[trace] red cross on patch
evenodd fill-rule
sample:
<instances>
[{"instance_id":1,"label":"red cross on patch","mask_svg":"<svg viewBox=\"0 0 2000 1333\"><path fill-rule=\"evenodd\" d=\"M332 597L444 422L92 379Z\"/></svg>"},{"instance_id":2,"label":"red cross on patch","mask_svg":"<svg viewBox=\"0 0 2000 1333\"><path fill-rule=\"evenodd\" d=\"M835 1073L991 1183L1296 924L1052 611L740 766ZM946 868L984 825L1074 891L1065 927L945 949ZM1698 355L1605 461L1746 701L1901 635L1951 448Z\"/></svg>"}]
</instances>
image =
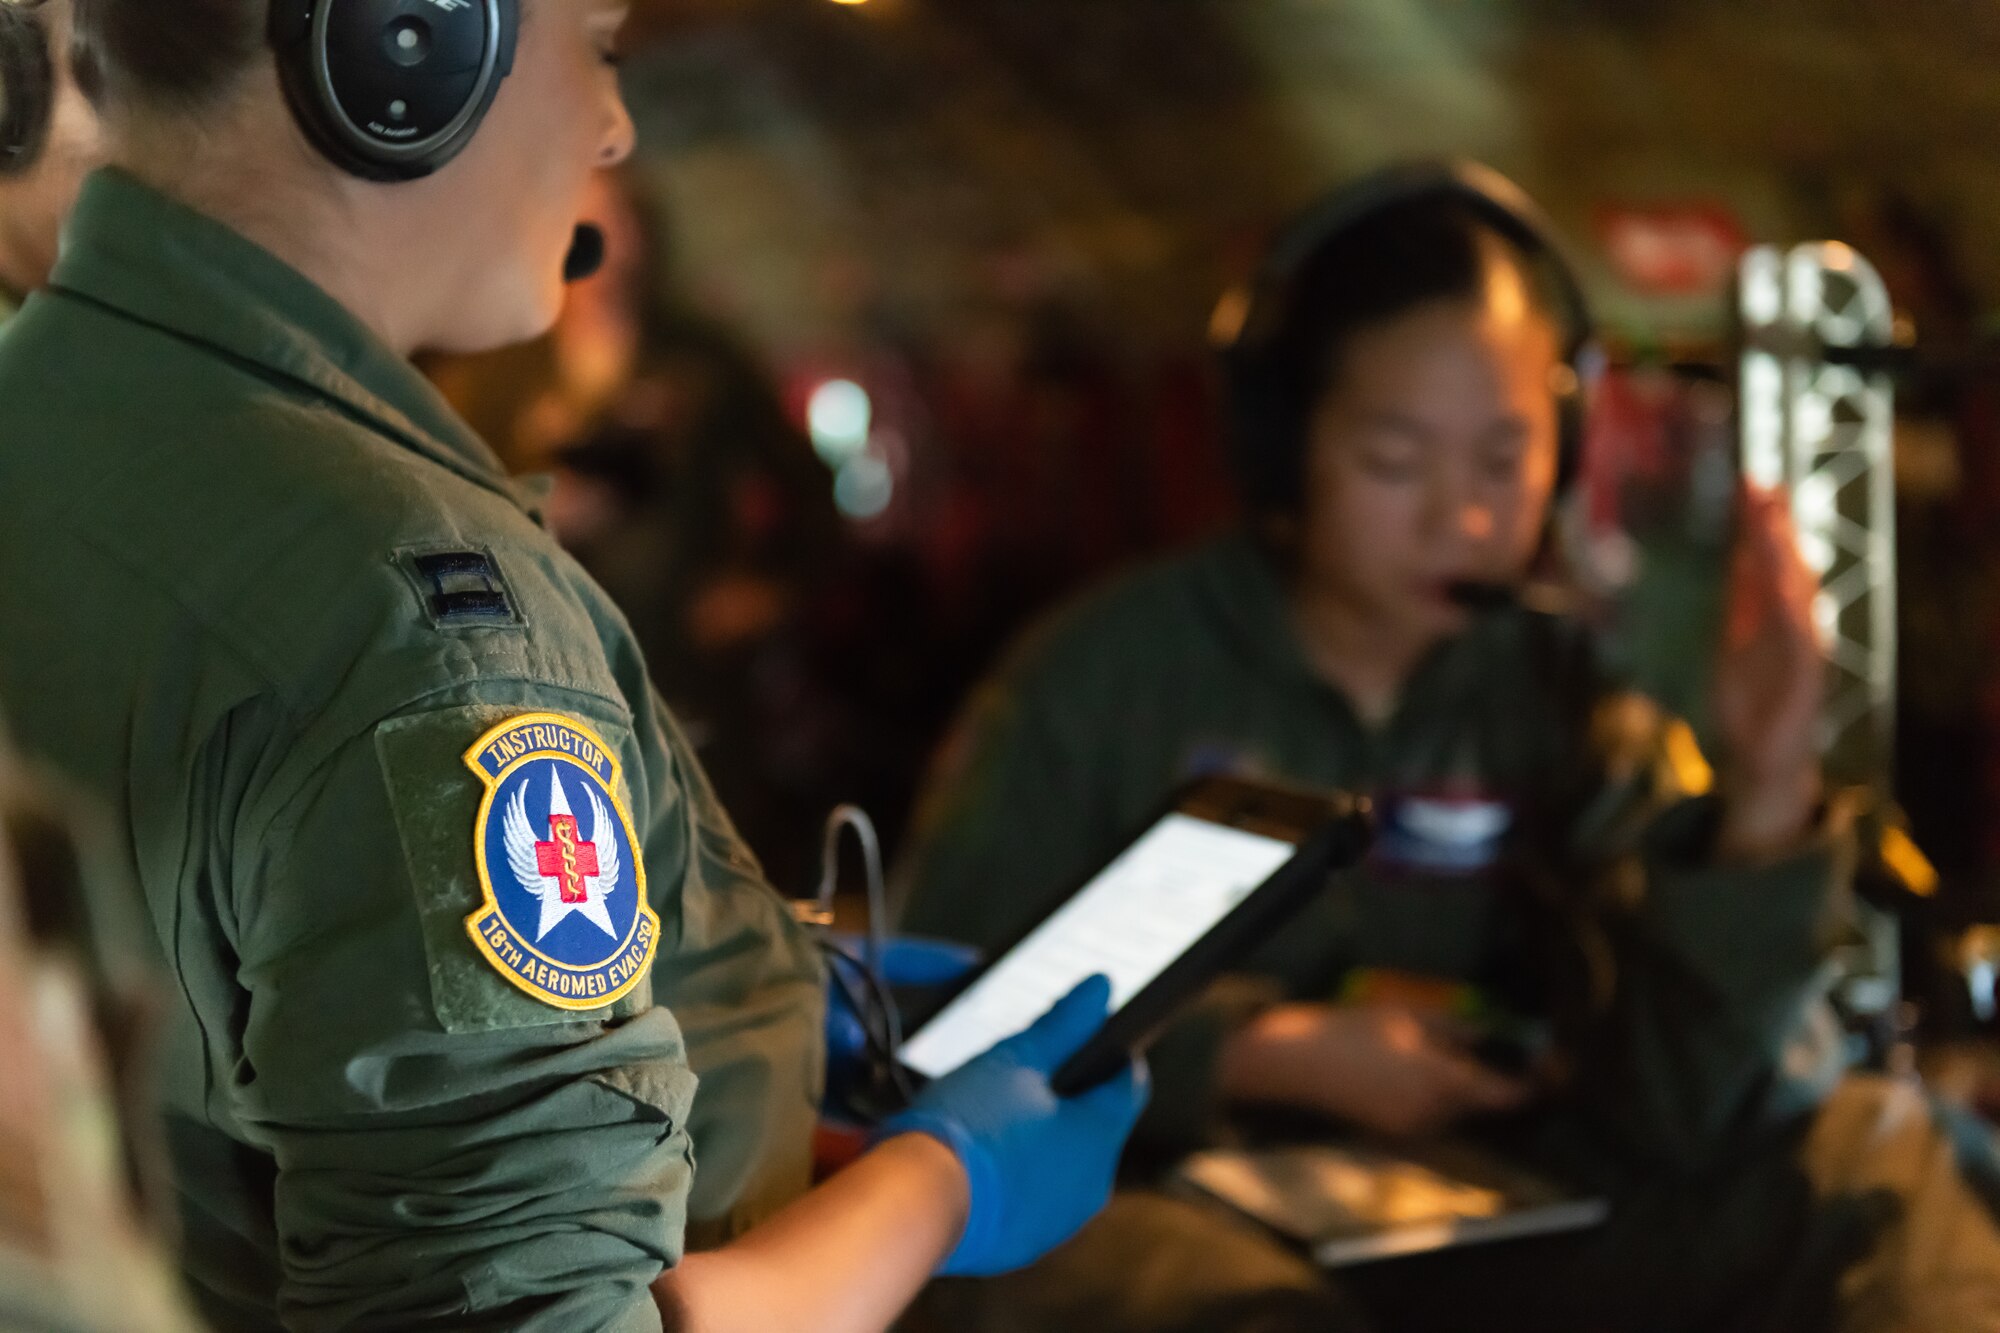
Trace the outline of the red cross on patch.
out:
<instances>
[{"instance_id":1,"label":"red cross on patch","mask_svg":"<svg viewBox=\"0 0 2000 1333\"><path fill-rule=\"evenodd\" d=\"M595 842L580 842L576 817L568 814L557 814L550 817L551 840L534 844L540 874L558 879L561 902L579 903L589 900L585 877L600 874Z\"/></svg>"}]
</instances>

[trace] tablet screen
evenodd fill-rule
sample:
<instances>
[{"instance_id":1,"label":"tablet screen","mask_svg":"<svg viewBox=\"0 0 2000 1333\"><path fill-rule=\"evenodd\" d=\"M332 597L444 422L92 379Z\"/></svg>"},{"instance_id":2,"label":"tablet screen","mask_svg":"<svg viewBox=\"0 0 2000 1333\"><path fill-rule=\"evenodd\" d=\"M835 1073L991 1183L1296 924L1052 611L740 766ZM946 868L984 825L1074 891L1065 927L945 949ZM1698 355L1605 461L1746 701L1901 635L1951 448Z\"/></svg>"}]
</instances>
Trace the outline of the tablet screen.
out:
<instances>
[{"instance_id":1,"label":"tablet screen","mask_svg":"<svg viewBox=\"0 0 2000 1333\"><path fill-rule=\"evenodd\" d=\"M1064 905L903 1044L902 1063L931 1078L941 1077L1032 1023L1079 982L1098 972L1111 978L1113 1011L1124 1005L1275 874L1298 850L1293 842L1211 822L1182 813L1168 814Z\"/></svg>"}]
</instances>

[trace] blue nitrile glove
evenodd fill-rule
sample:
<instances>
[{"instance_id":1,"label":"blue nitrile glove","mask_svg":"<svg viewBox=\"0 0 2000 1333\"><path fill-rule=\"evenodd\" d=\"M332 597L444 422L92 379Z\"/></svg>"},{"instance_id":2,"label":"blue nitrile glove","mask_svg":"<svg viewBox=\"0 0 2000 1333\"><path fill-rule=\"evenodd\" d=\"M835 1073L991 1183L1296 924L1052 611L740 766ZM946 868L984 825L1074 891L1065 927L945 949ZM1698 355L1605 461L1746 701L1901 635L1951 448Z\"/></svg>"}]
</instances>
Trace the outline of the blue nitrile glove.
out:
<instances>
[{"instance_id":1,"label":"blue nitrile glove","mask_svg":"<svg viewBox=\"0 0 2000 1333\"><path fill-rule=\"evenodd\" d=\"M1053 1073L1104 1024L1111 992L1109 980L1099 975L1081 984L1032 1026L925 1089L909 1108L882 1124L876 1140L903 1133L926 1133L942 1141L957 1155L969 1177L971 1208L961 1240L937 1272L950 1276L990 1276L1026 1266L1072 1236L1107 1203L1122 1148L1147 1099L1149 1088L1143 1062L1136 1061L1119 1076L1076 1097L1059 1099L1048 1084Z\"/></svg>"}]
</instances>

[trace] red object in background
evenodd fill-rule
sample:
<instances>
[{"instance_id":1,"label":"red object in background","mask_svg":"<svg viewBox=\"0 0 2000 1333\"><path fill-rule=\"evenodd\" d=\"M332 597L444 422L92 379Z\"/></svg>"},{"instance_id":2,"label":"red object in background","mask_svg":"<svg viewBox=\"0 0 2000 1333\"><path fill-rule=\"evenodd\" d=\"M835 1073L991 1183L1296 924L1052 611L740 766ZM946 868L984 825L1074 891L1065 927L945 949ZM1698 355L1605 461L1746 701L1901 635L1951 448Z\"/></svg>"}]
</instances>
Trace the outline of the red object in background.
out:
<instances>
[{"instance_id":1,"label":"red object in background","mask_svg":"<svg viewBox=\"0 0 2000 1333\"><path fill-rule=\"evenodd\" d=\"M1590 530L1598 535L1624 526L1627 489L1636 481L1658 483L1667 466L1667 396L1659 379L1620 370L1606 371L1593 388L1584 444L1583 484Z\"/></svg>"},{"instance_id":2,"label":"red object in background","mask_svg":"<svg viewBox=\"0 0 2000 1333\"><path fill-rule=\"evenodd\" d=\"M1626 283L1643 294L1675 297L1717 294L1727 290L1738 257L1748 245L1747 234L1732 212L1714 202L1639 206L1607 205L1596 209L1595 226L1599 242Z\"/></svg>"},{"instance_id":3,"label":"red object in background","mask_svg":"<svg viewBox=\"0 0 2000 1333\"><path fill-rule=\"evenodd\" d=\"M839 1121L823 1119L815 1127L813 1146L813 1177L816 1183L825 1180L860 1158L867 1151L869 1136L867 1129Z\"/></svg>"}]
</instances>

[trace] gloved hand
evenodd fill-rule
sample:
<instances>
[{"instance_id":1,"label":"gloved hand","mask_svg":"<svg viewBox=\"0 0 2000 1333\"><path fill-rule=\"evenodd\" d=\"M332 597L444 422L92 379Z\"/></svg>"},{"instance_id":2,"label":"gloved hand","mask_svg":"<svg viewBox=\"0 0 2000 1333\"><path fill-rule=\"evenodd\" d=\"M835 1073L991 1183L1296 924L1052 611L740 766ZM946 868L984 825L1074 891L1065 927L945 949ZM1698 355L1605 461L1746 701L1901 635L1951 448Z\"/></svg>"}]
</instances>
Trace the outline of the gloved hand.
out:
<instances>
[{"instance_id":1,"label":"gloved hand","mask_svg":"<svg viewBox=\"0 0 2000 1333\"><path fill-rule=\"evenodd\" d=\"M899 988L935 988L952 984L980 963L979 950L955 942L910 936L893 936L886 942L881 959L882 980L893 991ZM848 998L850 988L836 984L830 969L844 969L854 992L866 996L859 969L844 961L830 960L826 1032L831 1085L869 1059L868 1041L862 1018ZM830 938L848 958L865 957L866 943L860 935L839 932Z\"/></svg>"},{"instance_id":2,"label":"gloved hand","mask_svg":"<svg viewBox=\"0 0 2000 1333\"><path fill-rule=\"evenodd\" d=\"M1026 1266L1072 1236L1108 1202L1120 1153L1150 1093L1144 1065L1138 1061L1117 1077L1072 1099L1059 1099L1048 1084L1053 1072L1104 1024L1112 988L1107 978L1098 975L1082 983L1034 1025L925 1089L907 1110L883 1123L876 1140L904 1133L926 1133L942 1141L957 1155L969 1177L971 1206L965 1233L938 1271L946 1276L989 1276Z\"/></svg>"}]
</instances>

